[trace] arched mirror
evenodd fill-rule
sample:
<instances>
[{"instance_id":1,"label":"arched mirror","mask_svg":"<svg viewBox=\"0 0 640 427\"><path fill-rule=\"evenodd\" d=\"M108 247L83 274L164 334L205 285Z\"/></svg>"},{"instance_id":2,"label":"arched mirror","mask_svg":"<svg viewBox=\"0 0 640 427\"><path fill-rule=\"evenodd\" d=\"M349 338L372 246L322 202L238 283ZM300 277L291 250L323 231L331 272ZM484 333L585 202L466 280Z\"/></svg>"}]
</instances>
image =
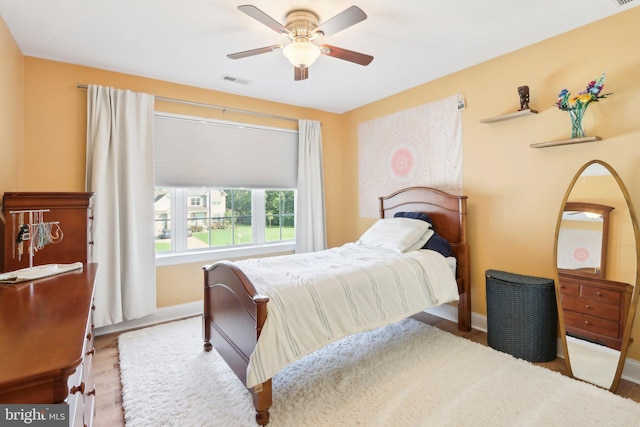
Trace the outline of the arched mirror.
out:
<instances>
[{"instance_id":1,"label":"arched mirror","mask_svg":"<svg viewBox=\"0 0 640 427\"><path fill-rule=\"evenodd\" d=\"M584 165L575 176L566 193L557 221L554 257L556 268L556 291L563 346L568 373L576 378L615 392L619 382L627 352L638 296L638 260L640 235L634 209L625 186L618 174L606 163L595 160Z\"/></svg>"}]
</instances>

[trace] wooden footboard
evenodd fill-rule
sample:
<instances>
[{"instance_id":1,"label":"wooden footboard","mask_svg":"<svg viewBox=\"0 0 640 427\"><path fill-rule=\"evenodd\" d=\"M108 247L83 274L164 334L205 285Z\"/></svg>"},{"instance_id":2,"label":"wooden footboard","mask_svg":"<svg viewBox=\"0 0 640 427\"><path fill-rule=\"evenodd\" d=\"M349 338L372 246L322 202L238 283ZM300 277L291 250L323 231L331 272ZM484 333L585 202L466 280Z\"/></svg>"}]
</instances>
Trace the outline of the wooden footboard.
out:
<instances>
[{"instance_id":1,"label":"wooden footboard","mask_svg":"<svg viewBox=\"0 0 640 427\"><path fill-rule=\"evenodd\" d=\"M250 356L254 350L263 325L266 319L268 297L258 294L253 285L243 272L233 264L223 261L212 265L204 266L204 298L203 337L205 350L210 351L213 346L242 382L246 385L246 371ZM271 380L250 389L256 410L256 421L261 425L267 425L269 418L268 410L272 403Z\"/></svg>"}]
</instances>

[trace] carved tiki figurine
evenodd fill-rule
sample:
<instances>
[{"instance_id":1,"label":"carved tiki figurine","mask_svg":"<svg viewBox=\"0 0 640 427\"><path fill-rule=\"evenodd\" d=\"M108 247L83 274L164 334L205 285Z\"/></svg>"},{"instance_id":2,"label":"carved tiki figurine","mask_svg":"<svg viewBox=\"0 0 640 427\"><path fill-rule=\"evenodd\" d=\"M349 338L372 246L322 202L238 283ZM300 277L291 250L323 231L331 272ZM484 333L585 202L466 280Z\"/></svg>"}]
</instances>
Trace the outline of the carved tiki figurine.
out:
<instances>
[{"instance_id":1,"label":"carved tiki figurine","mask_svg":"<svg viewBox=\"0 0 640 427\"><path fill-rule=\"evenodd\" d=\"M520 108L518 111L526 110L529 109L529 87L527 86L522 86L518 87L518 92L520 99Z\"/></svg>"}]
</instances>

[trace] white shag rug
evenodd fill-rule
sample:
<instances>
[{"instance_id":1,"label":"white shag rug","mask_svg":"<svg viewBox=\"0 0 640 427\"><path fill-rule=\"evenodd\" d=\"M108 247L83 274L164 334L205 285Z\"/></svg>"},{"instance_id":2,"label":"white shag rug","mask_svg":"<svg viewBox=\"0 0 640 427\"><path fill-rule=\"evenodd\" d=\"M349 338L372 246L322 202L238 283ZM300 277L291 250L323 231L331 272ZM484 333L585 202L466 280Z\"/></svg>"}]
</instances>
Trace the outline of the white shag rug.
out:
<instances>
[{"instance_id":1,"label":"white shag rug","mask_svg":"<svg viewBox=\"0 0 640 427\"><path fill-rule=\"evenodd\" d=\"M640 424L640 404L519 359L412 319L407 319L397 324L346 338L314 353L285 368L273 380L273 402L269 427L335 426L510 426L636 426ZM123 403L126 427L189 426L242 427L256 425L251 395L215 351L208 353L203 350L201 318L193 318L121 334L119 342Z\"/></svg>"}]
</instances>

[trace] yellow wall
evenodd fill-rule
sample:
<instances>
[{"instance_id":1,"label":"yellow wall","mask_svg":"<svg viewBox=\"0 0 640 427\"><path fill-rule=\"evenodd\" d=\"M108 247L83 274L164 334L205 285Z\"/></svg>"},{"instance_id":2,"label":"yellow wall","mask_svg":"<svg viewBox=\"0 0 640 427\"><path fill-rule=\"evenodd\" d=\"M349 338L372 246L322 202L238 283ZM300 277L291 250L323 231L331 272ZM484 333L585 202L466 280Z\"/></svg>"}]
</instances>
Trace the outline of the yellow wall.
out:
<instances>
[{"instance_id":1,"label":"yellow wall","mask_svg":"<svg viewBox=\"0 0 640 427\"><path fill-rule=\"evenodd\" d=\"M75 83L92 83L129 89L165 97L184 99L287 116L322 120L323 130L328 237L329 246L335 246L356 239L372 221L358 217L358 124L382 116L460 93L465 95L468 107L463 112L464 192L469 198L469 236L472 247L473 312L486 314L484 270L491 268L553 278L553 244L557 215L567 187L577 170L590 159L602 159L611 165L624 180L635 204L640 206L640 169L636 167L640 153L640 52L635 45L620 40L640 40L640 8L635 8L599 22L447 76L345 114L338 115L127 75L33 58L24 58L24 83L20 74L19 59L14 61L17 75L12 78L0 77L0 86L24 86L24 158L21 190L83 191L86 94ZM584 121L587 133L605 138L600 142L533 150L528 144L567 138L571 129L567 114L552 107L558 92L565 87L575 94L603 71L607 72L606 91L615 95L589 107ZM202 274L198 263L158 268L158 304L164 306L201 299ZM540 114L498 123L480 124L480 119L513 112L519 108L517 87L526 84L531 88L531 107ZM158 110L219 117L219 113L174 104L158 103ZM0 55L13 57L14 43L4 27L0 27ZM2 140L0 146L5 151L21 150ZM640 360L640 345L632 347L631 356ZM634 337L640 342L640 322L636 321ZM20 125L12 129L19 145ZM2 179L0 174L0 191L9 189ZM258 118L245 116L245 120L256 122ZM20 95L11 95L19 103ZM2 99L0 108L7 108Z\"/></svg>"},{"instance_id":2,"label":"yellow wall","mask_svg":"<svg viewBox=\"0 0 640 427\"><path fill-rule=\"evenodd\" d=\"M347 113L347 144L344 155L350 174L346 179L349 205L346 212L358 212L358 148L357 127L359 123L463 92L468 105L462 114L464 193L468 196L469 238L472 249L472 310L477 313L486 313L484 272L489 268L545 277L554 277L553 250L556 220L566 190L578 169L592 159L601 159L608 163L620 174L630 193L635 206L640 206L640 51L636 43L620 43L620 40L640 40L640 7L450 75ZM532 143L566 139L570 136L570 120L567 113L553 107L560 89L567 88L575 95L604 70L608 74L604 92L615 92L612 96L588 107L583 123L588 134L601 136L604 141L540 149L529 148ZM517 111L520 105L516 87L528 84L531 95L530 107L540 114L490 124L481 124L479 120ZM344 227L352 240L370 224L370 220L354 217ZM640 323L638 315L634 327L635 342L640 341ZM631 358L640 359L640 344L631 347Z\"/></svg>"},{"instance_id":3,"label":"yellow wall","mask_svg":"<svg viewBox=\"0 0 640 427\"><path fill-rule=\"evenodd\" d=\"M1 16L0 18L0 95L0 117L2 121L0 125L0 194L9 191L17 191L21 190L22 173L23 119L24 58Z\"/></svg>"}]
</instances>

